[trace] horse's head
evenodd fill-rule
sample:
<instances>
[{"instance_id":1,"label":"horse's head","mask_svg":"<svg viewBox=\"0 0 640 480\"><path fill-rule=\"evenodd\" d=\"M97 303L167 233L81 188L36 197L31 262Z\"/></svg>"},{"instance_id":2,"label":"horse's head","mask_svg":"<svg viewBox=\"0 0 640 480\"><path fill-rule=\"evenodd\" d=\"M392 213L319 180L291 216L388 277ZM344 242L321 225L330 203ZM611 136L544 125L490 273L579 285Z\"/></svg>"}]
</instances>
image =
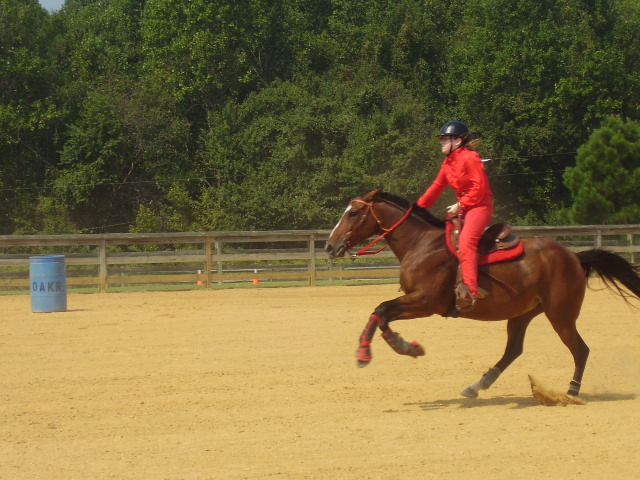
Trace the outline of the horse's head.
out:
<instances>
[{"instance_id":1,"label":"horse's head","mask_svg":"<svg viewBox=\"0 0 640 480\"><path fill-rule=\"evenodd\" d=\"M372 209L376 196L383 190L379 189L360 196L350 201L344 213L332 231L326 245L326 250L330 258L340 258L353 247L376 233L380 230L380 226Z\"/></svg>"}]
</instances>

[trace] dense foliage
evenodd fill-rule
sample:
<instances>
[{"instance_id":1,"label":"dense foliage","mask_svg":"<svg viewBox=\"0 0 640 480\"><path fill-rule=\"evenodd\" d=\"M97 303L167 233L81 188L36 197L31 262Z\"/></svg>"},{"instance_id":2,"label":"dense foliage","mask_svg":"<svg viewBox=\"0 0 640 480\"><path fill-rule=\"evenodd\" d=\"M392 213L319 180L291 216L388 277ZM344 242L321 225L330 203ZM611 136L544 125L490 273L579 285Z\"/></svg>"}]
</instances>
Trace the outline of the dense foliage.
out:
<instances>
[{"instance_id":1,"label":"dense foliage","mask_svg":"<svg viewBox=\"0 0 640 480\"><path fill-rule=\"evenodd\" d=\"M447 119L463 119L483 141L480 147L496 198L496 217L535 224L640 222L638 189L640 169L640 3L630 0L344 0L67 0L61 11L47 12L34 0L0 0L0 234L33 233L330 228L348 200L364 189L380 187L413 200L434 178L443 157L432 137ZM441 215L445 198L433 211Z\"/></svg>"},{"instance_id":2,"label":"dense foliage","mask_svg":"<svg viewBox=\"0 0 640 480\"><path fill-rule=\"evenodd\" d=\"M576 166L567 168L565 175L565 181L575 199L570 212L572 220L578 223L607 224L612 223L636 223L640 221L640 122L624 122L614 116L604 120L603 126L591 135L587 143L578 150Z\"/></svg>"}]
</instances>

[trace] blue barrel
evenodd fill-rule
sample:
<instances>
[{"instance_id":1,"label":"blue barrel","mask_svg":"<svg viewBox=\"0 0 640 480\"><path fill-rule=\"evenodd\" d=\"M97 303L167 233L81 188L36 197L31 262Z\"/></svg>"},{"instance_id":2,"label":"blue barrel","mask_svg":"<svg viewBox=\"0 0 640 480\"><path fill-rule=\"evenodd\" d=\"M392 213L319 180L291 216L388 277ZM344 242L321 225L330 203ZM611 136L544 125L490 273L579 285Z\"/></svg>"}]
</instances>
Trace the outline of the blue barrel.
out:
<instances>
[{"instance_id":1,"label":"blue barrel","mask_svg":"<svg viewBox=\"0 0 640 480\"><path fill-rule=\"evenodd\" d=\"M30 283L32 312L63 312L67 310L67 291L66 278L65 259L64 255L45 255L30 257Z\"/></svg>"}]
</instances>

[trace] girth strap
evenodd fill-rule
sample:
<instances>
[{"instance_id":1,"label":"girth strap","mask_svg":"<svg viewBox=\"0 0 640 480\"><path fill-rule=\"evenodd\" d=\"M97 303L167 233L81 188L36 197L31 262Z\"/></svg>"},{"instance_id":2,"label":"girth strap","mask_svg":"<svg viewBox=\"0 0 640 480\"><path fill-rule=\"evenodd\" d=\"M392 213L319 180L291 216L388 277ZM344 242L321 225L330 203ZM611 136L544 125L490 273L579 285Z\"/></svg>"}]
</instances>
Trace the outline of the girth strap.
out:
<instances>
[{"instance_id":1,"label":"girth strap","mask_svg":"<svg viewBox=\"0 0 640 480\"><path fill-rule=\"evenodd\" d=\"M517 290L510 285L494 276L486 272L479 268L478 273L483 275L487 277L505 289L510 295L514 297L518 295L518 294Z\"/></svg>"}]
</instances>

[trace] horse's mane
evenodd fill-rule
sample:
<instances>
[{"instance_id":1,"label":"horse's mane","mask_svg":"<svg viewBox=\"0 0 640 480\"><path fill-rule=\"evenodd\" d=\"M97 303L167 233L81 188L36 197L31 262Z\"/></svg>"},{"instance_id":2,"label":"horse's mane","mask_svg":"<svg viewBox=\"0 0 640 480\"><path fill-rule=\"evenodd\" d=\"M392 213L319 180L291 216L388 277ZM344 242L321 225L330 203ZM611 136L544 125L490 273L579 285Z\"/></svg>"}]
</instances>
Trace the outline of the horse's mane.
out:
<instances>
[{"instance_id":1,"label":"horse's mane","mask_svg":"<svg viewBox=\"0 0 640 480\"><path fill-rule=\"evenodd\" d=\"M403 209L407 210L413 206L412 214L417 216L428 223L435 227L445 229L445 221L434 216L427 210L414 203L413 205L407 200L399 196L383 191L376 196L388 202L394 204Z\"/></svg>"}]
</instances>

